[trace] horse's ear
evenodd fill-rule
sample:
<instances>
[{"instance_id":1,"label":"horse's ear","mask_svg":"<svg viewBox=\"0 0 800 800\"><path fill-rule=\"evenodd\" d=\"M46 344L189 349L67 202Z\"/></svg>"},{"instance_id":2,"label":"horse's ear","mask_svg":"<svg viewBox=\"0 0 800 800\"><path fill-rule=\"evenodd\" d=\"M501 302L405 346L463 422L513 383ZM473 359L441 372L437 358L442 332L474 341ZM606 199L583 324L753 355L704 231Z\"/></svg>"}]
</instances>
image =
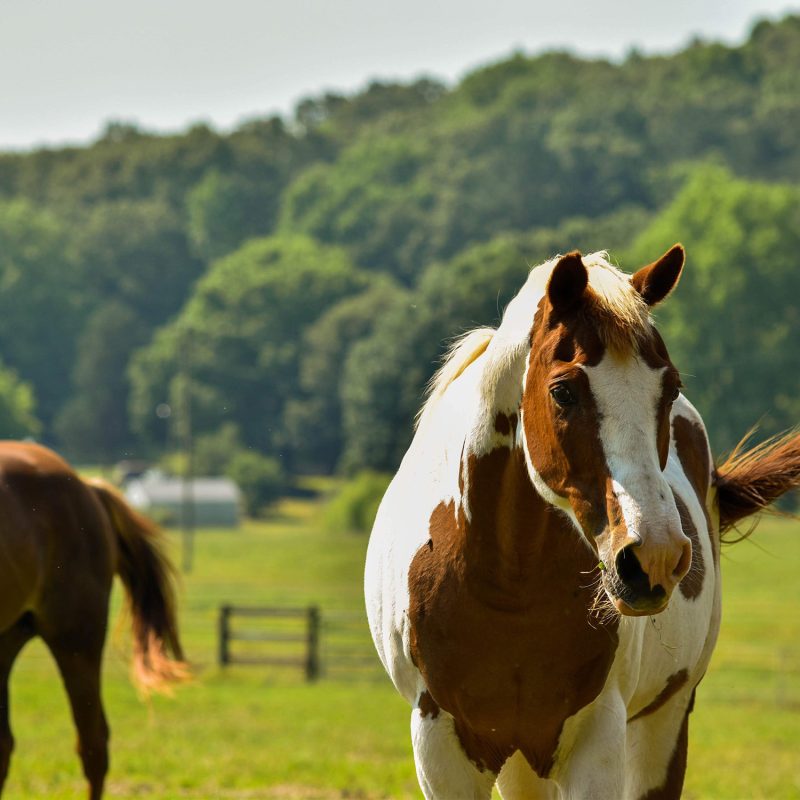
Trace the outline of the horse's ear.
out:
<instances>
[{"instance_id":1,"label":"horse's ear","mask_svg":"<svg viewBox=\"0 0 800 800\"><path fill-rule=\"evenodd\" d=\"M640 269L631 278L631 283L649 306L653 306L665 299L678 283L685 259L685 251L681 244L676 244L659 259L651 264Z\"/></svg>"},{"instance_id":2,"label":"horse's ear","mask_svg":"<svg viewBox=\"0 0 800 800\"><path fill-rule=\"evenodd\" d=\"M582 298L588 283L588 273L579 251L574 251L559 258L551 274L547 288L548 297L553 308L557 311L562 312L567 311L576 306Z\"/></svg>"}]
</instances>

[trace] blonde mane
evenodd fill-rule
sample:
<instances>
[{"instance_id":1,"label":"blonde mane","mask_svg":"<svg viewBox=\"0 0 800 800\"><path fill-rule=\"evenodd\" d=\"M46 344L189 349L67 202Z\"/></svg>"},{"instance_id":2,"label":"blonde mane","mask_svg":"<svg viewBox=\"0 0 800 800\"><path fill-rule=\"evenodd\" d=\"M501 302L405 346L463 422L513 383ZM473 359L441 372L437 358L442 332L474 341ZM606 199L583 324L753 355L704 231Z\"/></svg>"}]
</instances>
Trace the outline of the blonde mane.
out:
<instances>
[{"instance_id":1,"label":"blonde mane","mask_svg":"<svg viewBox=\"0 0 800 800\"><path fill-rule=\"evenodd\" d=\"M432 377L426 389L424 402L417 416L416 423L417 427L454 381L475 361L483 355L495 337L500 341L500 346L516 352L527 343L537 307L546 290L551 273L561 256L557 256L531 269L527 281L507 307L501 324L497 329L485 327L472 330L455 339L446 352L442 365ZM599 251L582 257L583 264L588 268L590 299L587 310L597 321L598 332L606 346L618 353L637 348L649 329L649 312L646 303L630 282L630 276L610 264L607 251ZM507 360L500 358L500 364Z\"/></svg>"},{"instance_id":2,"label":"blonde mane","mask_svg":"<svg viewBox=\"0 0 800 800\"><path fill-rule=\"evenodd\" d=\"M427 412L439 399L444 393L450 384L454 381L476 360L485 352L496 331L495 329L486 327L471 330L453 340L444 357L442 365L434 374L427 385L425 394L426 398L416 418L416 428L420 425Z\"/></svg>"}]
</instances>

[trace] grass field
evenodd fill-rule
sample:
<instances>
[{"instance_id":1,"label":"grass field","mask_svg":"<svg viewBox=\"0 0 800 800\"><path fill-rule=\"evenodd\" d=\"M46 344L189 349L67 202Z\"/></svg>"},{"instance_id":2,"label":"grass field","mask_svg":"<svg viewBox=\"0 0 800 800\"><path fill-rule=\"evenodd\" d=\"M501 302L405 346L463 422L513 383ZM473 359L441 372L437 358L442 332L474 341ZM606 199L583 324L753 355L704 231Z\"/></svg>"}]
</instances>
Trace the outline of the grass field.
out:
<instances>
[{"instance_id":1,"label":"grass field","mask_svg":"<svg viewBox=\"0 0 800 800\"><path fill-rule=\"evenodd\" d=\"M170 699L158 698L142 705L129 682L125 635L110 636L105 669L105 703L112 730L112 762L107 796L118 798L248 798L302 799L419 797L409 743L407 707L381 673L356 681L326 679L308 686L298 672L251 667L216 667L216 613L219 603L301 605L317 602L324 610L360 609L364 538L319 533L313 504L284 504L282 518L233 532L203 532L196 536L194 570L183 582L181 619L185 646L197 669L197 680ZM716 799L800 798L800 523L765 520L752 540L724 550L725 609L722 636L709 673L701 685L691 725L690 764L684 797ZM85 796L67 705L55 670L45 650L35 641L23 653L12 676L11 705L17 746L5 797L11 800L60 800Z\"/></svg>"}]
</instances>

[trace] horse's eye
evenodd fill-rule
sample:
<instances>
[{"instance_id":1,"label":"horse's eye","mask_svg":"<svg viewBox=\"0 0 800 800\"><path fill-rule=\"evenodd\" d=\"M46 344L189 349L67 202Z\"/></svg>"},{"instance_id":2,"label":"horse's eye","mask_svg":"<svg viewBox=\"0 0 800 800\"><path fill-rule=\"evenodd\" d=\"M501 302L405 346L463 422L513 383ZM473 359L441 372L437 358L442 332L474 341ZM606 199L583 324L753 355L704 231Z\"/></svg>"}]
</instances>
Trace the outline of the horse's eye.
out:
<instances>
[{"instance_id":1,"label":"horse's eye","mask_svg":"<svg viewBox=\"0 0 800 800\"><path fill-rule=\"evenodd\" d=\"M563 407L575 404L577 401L575 396L571 389L564 383L559 383L550 388L550 394L557 404Z\"/></svg>"},{"instance_id":2,"label":"horse's eye","mask_svg":"<svg viewBox=\"0 0 800 800\"><path fill-rule=\"evenodd\" d=\"M672 394L670 402L674 403L678 398L680 394L681 390L681 386L676 386Z\"/></svg>"}]
</instances>

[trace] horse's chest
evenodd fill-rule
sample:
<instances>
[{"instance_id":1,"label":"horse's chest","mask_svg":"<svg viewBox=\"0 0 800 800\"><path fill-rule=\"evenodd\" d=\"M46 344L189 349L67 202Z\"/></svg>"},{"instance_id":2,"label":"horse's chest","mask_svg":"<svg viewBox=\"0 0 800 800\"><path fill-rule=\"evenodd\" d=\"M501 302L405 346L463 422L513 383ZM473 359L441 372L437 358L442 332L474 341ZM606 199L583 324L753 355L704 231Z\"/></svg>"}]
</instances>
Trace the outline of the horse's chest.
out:
<instances>
[{"instance_id":1,"label":"horse's chest","mask_svg":"<svg viewBox=\"0 0 800 800\"><path fill-rule=\"evenodd\" d=\"M616 629L588 625L587 606L592 597L583 589L555 591L551 586L534 582L524 587L524 603L518 594L487 593L467 580L461 563L438 558L430 548L421 548L410 568L411 652L434 701L454 716L463 746L472 759L489 767L520 748L539 774L547 774L564 721L595 699L604 685L617 645Z\"/></svg>"}]
</instances>

